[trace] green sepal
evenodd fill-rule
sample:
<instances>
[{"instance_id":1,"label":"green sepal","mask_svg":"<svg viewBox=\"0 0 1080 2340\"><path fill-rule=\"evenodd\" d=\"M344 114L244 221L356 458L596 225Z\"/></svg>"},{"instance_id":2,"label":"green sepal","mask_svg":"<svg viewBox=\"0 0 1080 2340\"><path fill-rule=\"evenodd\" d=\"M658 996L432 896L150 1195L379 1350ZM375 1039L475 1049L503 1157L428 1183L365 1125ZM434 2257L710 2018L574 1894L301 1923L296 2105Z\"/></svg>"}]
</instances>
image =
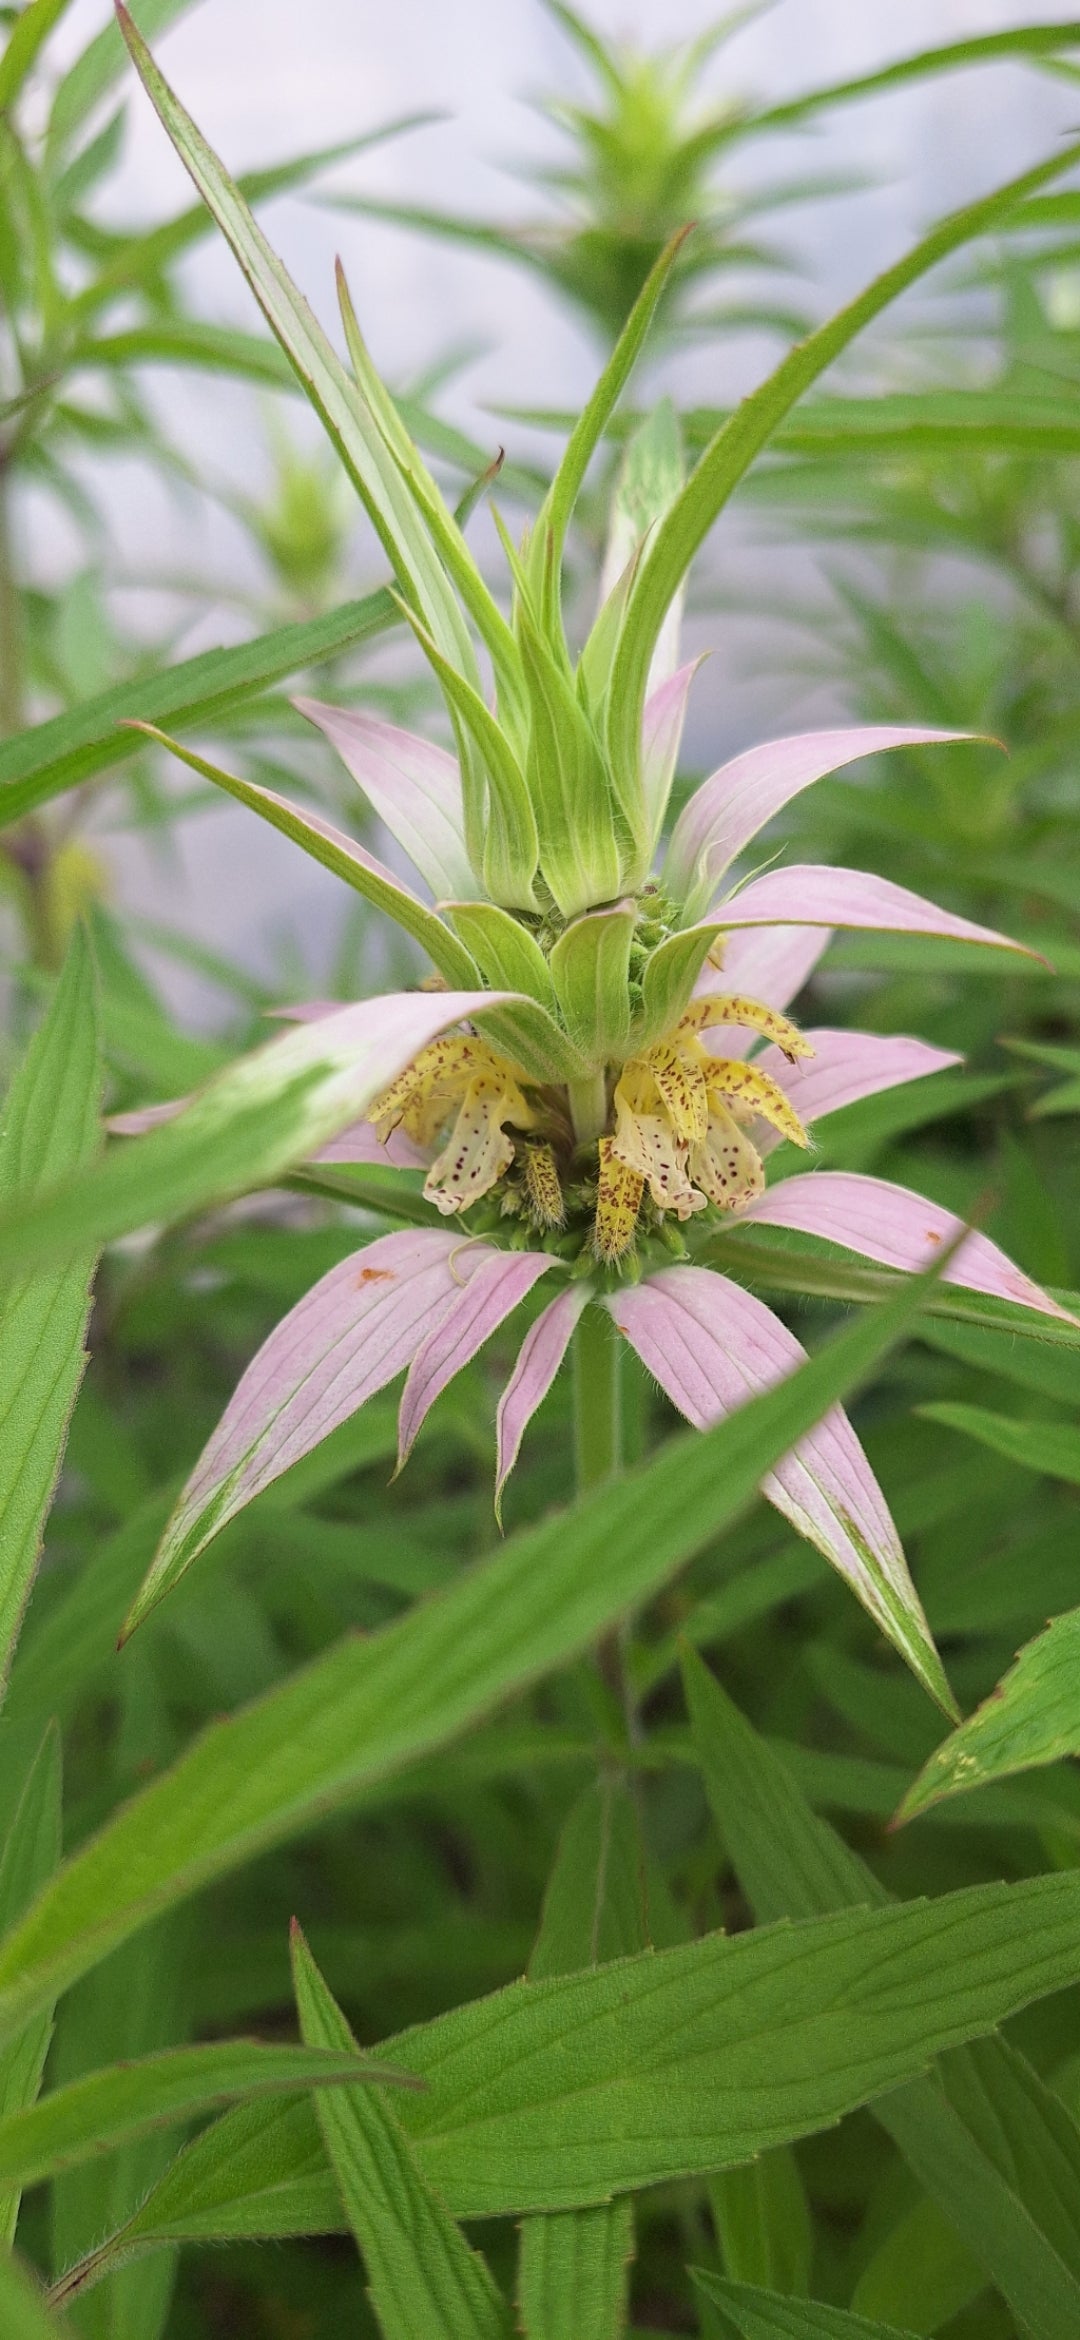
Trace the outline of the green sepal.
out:
<instances>
[{"instance_id":1,"label":"green sepal","mask_svg":"<svg viewBox=\"0 0 1080 2340\"><path fill-rule=\"evenodd\" d=\"M523 606L518 610L518 627L532 716L527 767L529 790L536 817L541 873L562 914L568 918L618 896L622 883L622 860L614 805L601 749L592 725L572 686Z\"/></svg>"},{"instance_id":2,"label":"green sepal","mask_svg":"<svg viewBox=\"0 0 1080 2340\"><path fill-rule=\"evenodd\" d=\"M540 597L545 621L561 632L558 603L563 548L569 523L590 462L637 359L673 267L690 228L685 226L672 238L652 268L586 406L576 423L537 520L528 572L535 592Z\"/></svg>"},{"instance_id":3,"label":"green sepal","mask_svg":"<svg viewBox=\"0 0 1080 2340\"><path fill-rule=\"evenodd\" d=\"M641 554L640 546L629 560L602 603L581 653L576 678L579 698L595 721L599 721L604 705L626 610Z\"/></svg>"},{"instance_id":4,"label":"green sepal","mask_svg":"<svg viewBox=\"0 0 1080 2340\"><path fill-rule=\"evenodd\" d=\"M555 1016L558 1012L557 992L547 960L529 929L505 910L493 903L447 902L440 905L479 968L485 982L496 988L524 992Z\"/></svg>"},{"instance_id":5,"label":"green sepal","mask_svg":"<svg viewBox=\"0 0 1080 2340\"><path fill-rule=\"evenodd\" d=\"M569 926L552 949L550 966L567 1030L584 1055L594 1065L623 1060L628 1050L630 1031L630 956L637 916L635 903L623 902L584 915Z\"/></svg>"},{"instance_id":6,"label":"green sepal","mask_svg":"<svg viewBox=\"0 0 1080 2340\"><path fill-rule=\"evenodd\" d=\"M709 949L723 927L708 920L671 936L650 954L643 971L641 1007L634 1020L633 1035L635 1045L645 1047L661 1039L670 1031L690 1003L698 976L707 960Z\"/></svg>"},{"instance_id":7,"label":"green sepal","mask_svg":"<svg viewBox=\"0 0 1080 2340\"><path fill-rule=\"evenodd\" d=\"M538 829L528 785L507 737L478 691L452 666L406 604L400 605L444 690L462 748L463 789L466 793L467 846L474 868L481 856L484 882L492 898L511 908L538 909L534 886L539 859ZM477 838L475 827L476 809L472 781L465 778L472 760L470 751L478 752L488 779L488 801Z\"/></svg>"},{"instance_id":8,"label":"green sepal","mask_svg":"<svg viewBox=\"0 0 1080 2340\"><path fill-rule=\"evenodd\" d=\"M571 1040L549 1013L537 1003L526 1000L512 1006L476 1010L473 1019L497 1048L516 1063L531 1081L544 1085L575 1083L586 1075L588 1067Z\"/></svg>"}]
</instances>

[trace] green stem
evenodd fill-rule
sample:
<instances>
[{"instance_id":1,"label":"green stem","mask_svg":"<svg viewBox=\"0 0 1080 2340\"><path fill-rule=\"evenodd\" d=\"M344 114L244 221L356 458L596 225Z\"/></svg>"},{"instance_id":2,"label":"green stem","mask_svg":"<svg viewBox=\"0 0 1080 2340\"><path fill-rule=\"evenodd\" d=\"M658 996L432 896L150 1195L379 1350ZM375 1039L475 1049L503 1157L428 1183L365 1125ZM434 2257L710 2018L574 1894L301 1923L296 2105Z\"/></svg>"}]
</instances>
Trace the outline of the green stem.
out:
<instances>
[{"instance_id":1,"label":"green stem","mask_svg":"<svg viewBox=\"0 0 1080 2340\"><path fill-rule=\"evenodd\" d=\"M579 1318L574 1340L574 1402L576 1475L578 1491L583 1492L618 1474L622 1458L621 1417L621 1355L619 1337L606 1310L590 1303Z\"/></svg>"},{"instance_id":2,"label":"green stem","mask_svg":"<svg viewBox=\"0 0 1080 2340\"><path fill-rule=\"evenodd\" d=\"M580 1146L590 1145L605 1132L608 1110L605 1074L603 1067L579 1080L568 1082L568 1092L575 1137Z\"/></svg>"},{"instance_id":3,"label":"green stem","mask_svg":"<svg viewBox=\"0 0 1080 2340\"><path fill-rule=\"evenodd\" d=\"M5 455L0 450L0 737L14 736L24 725L23 674L24 670L21 602L13 548L10 509L10 467Z\"/></svg>"},{"instance_id":4,"label":"green stem","mask_svg":"<svg viewBox=\"0 0 1080 2340\"><path fill-rule=\"evenodd\" d=\"M605 1308L589 1304L581 1315L574 1338L573 1370L576 1480L580 1494L618 1475L623 1465L622 1351L619 1337ZM641 1730L627 1665L628 1624L622 1624L600 1642L596 1652L597 1669L622 1714L628 1745L640 1744Z\"/></svg>"}]
</instances>

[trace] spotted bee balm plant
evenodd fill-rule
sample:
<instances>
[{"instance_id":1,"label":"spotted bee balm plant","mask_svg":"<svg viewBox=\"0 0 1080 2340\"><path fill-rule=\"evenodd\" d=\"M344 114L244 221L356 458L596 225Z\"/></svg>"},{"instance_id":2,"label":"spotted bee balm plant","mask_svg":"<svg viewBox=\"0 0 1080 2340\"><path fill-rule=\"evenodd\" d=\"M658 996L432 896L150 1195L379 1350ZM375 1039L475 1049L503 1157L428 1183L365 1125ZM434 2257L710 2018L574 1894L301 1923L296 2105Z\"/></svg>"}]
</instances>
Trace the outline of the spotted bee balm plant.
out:
<instances>
[{"instance_id":1,"label":"spotted bee balm plant","mask_svg":"<svg viewBox=\"0 0 1080 2340\"><path fill-rule=\"evenodd\" d=\"M1041 192L1078 148L941 224L727 416L687 477L670 406L627 425L614 411L681 260L662 252L522 540L494 513L507 564L493 594L464 533L494 466L450 509L368 357L342 282L342 362L121 10L137 72L281 343L222 327L225 345L269 382L287 359L382 540L393 584L322 618L152 672L0 742L0 827L155 739L321 862L410 938L412 977L382 996L289 1008L246 1054L176 1030L104 908L16 998L35 1023L0 1117L0 2340L306 2329L418 2340L642 2340L665 2331L819 2340L1071 2340L1080 2327L1079 1870L1077 1627L1074 1594L1080 1332L1067 1153L1020 1125L1023 1074L947 1069L993 1034L1050 1054L1075 1002L1076 947L1018 901L1074 903L1072 731L1063 723L1006 872L976 828L991 697L864 697L877 724L772 740L723 764L690 795L676 775L694 669L678 648L687 572L719 512L803 392L896 293L983 231L1075 226L1076 195ZM47 308L49 220L75 202L79 239L121 299L131 248L81 212L117 134L94 123L127 58L112 26L58 84L33 200L12 101L64 7L26 0L0 58L0 142ZM394 867L312 811L123 716L223 731L286 674L306 677L300 707L356 781ZM410 628L446 703L437 738L353 704L314 668L394 621ZM781 814L833 836L843 783L813 784L872 753L882 790L858 790L855 836L906 840L877 876L773 849ZM807 980L843 928L913 972L875 992L865 1031L825 1028ZM594 622L563 619L563 587L616 429L625 439ZM1075 417L979 394L980 478L1006 430L1026 474L1048 432L1056 473L1077 451ZM978 56L1057 60L1080 26L988 34L816 95L815 105ZM1031 1280L959 1213L990 1183ZM946 773L966 821L914 824L911 778ZM152 278L197 229L199 208L136 239ZM866 401L834 398L825 437L866 449ZM787 1311L807 1299L843 1316L804 1356ZM140 356L179 346L156 291ZM941 425L944 457L976 428L950 396ZM101 1143L103 1058L125 1108ZM402 1480L383 1481L460 1374ZM135 0L144 29L179 15L185 0ZM969 1719L937 1738L953 1684ZM859 1433L841 1409L877 1378ZM660 1391L684 1420L654 1438ZM995 2029L1055 1993L1030 2029ZM1032 681L1018 636L1012 704ZM491 1517L516 1467L506 1534ZM0 398L5 445L25 411Z\"/></svg>"},{"instance_id":2,"label":"spotted bee balm plant","mask_svg":"<svg viewBox=\"0 0 1080 2340\"><path fill-rule=\"evenodd\" d=\"M751 456L806 383L906 281L993 216L993 203L959 216L787 361L682 479L673 415L662 406L631 442L617 492L602 604L576 656L563 623L563 553L579 490L646 336L682 239L657 262L520 545L495 514L508 568L509 616L502 611L366 351L343 277L338 287L353 376L347 376L130 25L124 27L144 82L344 458L394 566L398 606L443 690L454 752L358 710L297 701L327 736L433 901L320 818L168 741L180 757L284 832L395 919L431 962L420 988L351 1010L312 1005L292 1041L298 1071L328 1049L336 1067L307 1159L424 1166L423 1196L387 1208L411 1219L334 1267L283 1321L254 1358L183 1493L130 1619L136 1623L230 1518L404 1368L399 1464L440 1392L541 1282L545 1289L498 1407L498 1495L532 1416L577 1341L579 1466L586 1481L619 1464L617 1337L628 1342L686 1419L703 1428L792 1370L805 1352L779 1317L725 1267L729 1236L750 1226L798 1230L893 1269L922 1270L943 1249L951 1282L1052 1317L1064 1312L987 1240L914 1194L877 1179L813 1169L813 1123L822 1114L958 1061L921 1040L798 1027L786 1013L838 927L951 939L998 953L1022 948L889 882L845 868L772 866L738 885L732 869L765 825L813 781L866 754L918 745L946 752L955 732L875 725L775 739L724 764L667 820L694 663L678 663L679 610L691 559ZM763 1492L829 1559L940 1703L951 1698L884 1496L845 1414L834 1407L765 1480ZM786 1142L809 1166L767 1187L768 1157ZM120 1124L131 1133L162 1116L153 1109Z\"/></svg>"}]
</instances>

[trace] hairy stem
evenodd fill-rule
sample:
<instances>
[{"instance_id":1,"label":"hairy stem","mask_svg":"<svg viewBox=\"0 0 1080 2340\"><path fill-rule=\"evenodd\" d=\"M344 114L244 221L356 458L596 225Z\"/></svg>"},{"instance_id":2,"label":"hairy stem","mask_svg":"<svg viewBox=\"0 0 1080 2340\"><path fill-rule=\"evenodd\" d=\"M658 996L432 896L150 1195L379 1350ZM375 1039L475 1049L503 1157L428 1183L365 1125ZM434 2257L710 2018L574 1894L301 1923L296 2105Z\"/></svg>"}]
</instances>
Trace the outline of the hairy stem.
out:
<instances>
[{"instance_id":1,"label":"hairy stem","mask_svg":"<svg viewBox=\"0 0 1080 2340\"><path fill-rule=\"evenodd\" d=\"M606 1310L590 1304L582 1313L574 1338L573 1369L576 1479L578 1491L582 1493L617 1475L623 1465L622 1358L620 1339ZM619 1625L598 1644L596 1658L599 1672L622 1713L628 1742L632 1747L640 1741L640 1726L626 1662L628 1625Z\"/></svg>"},{"instance_id":2,"label":"hairy stem","mask_svg":"<svg viewBox=\"0 0 1080 2340\"><path fill-rule=\"evenodd\" d=\"M581 1493L617 1474L622 1460L621 1417L621 1355L619 1338L606 1310L589 1304L580 1317L574 1340L574 1399L576 1479Z\"/></svg>"},{"instance_id":3,"label":"hairy stem","mask_svg":"<svg viewBox=\"0 0 1080 2340\"><path fill-rule=\"evenodd\" d=\"M607 1117L607 1093L604 1071L600 1069L579 1081L572 1081L567 1085L575 1136L580 1146L591 1144L604 1133Z\"/></svg>"}]
</instances>

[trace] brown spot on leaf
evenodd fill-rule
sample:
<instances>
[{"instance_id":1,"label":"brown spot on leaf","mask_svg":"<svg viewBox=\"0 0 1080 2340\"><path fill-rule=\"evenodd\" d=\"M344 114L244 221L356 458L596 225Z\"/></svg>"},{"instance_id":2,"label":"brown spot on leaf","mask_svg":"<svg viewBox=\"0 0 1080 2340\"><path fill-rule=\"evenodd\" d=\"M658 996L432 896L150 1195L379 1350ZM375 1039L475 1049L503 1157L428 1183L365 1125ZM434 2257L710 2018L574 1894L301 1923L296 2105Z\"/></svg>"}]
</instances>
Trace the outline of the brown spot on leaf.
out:
<instances>
[{"instance_id":1,"label":"brown spot on leaf","mask_svg":"<svg viewBox=\"0 0 1080 2340\"><path fill-rule=\"evenodd\" d=\"M362 1269L356 1279L357 1288L361 1288L371 1282L395 1280L395 1272L368 1266Z\"/></svg>"}]
</instances>

